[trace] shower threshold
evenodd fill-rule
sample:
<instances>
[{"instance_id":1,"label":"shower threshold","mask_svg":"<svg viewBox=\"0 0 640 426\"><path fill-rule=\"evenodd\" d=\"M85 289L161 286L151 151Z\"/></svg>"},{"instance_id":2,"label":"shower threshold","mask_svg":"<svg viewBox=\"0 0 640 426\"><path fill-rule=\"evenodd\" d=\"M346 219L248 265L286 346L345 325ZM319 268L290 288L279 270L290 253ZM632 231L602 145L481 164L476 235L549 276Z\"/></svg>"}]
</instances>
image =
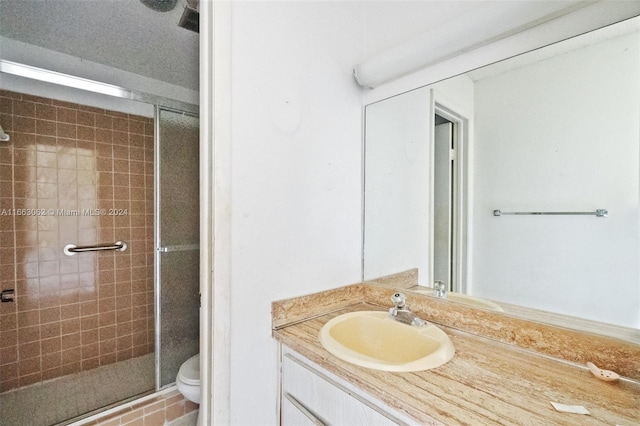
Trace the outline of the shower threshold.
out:
<instances>
[{"instance_id":1,"label":"shower threshold","mask_svg":"<svg viewBox=\"0 0 640 426\"><path fill-rule=\"evenodd\" d=\"M138 397L154 390L155 384L154 353L149 354L82 372L60 377L0 394L0 405L2 409L0 423L15 426L46 426L67 424L130 399Z\"/></svg>"}]
</instances>

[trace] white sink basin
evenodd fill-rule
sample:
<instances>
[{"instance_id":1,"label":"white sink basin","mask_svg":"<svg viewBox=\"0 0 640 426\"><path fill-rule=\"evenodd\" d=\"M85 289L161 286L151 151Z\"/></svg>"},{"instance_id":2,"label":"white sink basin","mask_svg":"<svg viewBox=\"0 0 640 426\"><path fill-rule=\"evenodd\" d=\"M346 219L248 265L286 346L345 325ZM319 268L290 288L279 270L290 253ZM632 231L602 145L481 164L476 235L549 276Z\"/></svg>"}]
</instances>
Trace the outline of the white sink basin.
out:
<instances>
[{"instance_id":1,"label":"white sink basin","mask_svg":"<svg viewBox=\"0 0 640 426\"><path fill-rule=\"evenodd\" d=\"M327 322L320 331L319 340L325 349L342 360L361 366L379 370L401 372L419 371L435 368L447 362L453 357L455 350L451 340L441 329L429 323L421 327L408 325L391 318L387 312L375 311L360 311L340 315Z\"/></svg>"}]
</instances>

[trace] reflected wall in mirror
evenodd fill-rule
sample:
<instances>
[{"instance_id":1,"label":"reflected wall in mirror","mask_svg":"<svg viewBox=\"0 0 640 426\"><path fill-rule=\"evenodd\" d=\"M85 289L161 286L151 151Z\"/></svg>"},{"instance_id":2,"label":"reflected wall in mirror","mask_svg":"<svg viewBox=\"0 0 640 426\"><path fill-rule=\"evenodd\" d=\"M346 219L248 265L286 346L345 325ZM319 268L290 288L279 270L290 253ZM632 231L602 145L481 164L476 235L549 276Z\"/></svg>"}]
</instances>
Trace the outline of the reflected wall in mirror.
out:
<instances>
[{"instance_id":1,"label":"reflected wall in mirror","mask_svg":"<svg viewBox=\"0 0 640 426\"><path fill-rule=\"evenodd\" d=\"M418 267L420 286L431 286L440 267L434 259L445 250L450 278L444 279L450 289L485 299L632 328L640 328L640 77L640 20L636 18L366 106L365 146L364 277L365 281ZM439 161L435 154L436 113L453 124L453 144L448 160L450 173L448 218L450 223L444 233L436 216ZM493 215L497 209L507 212L584 212L608 209L608 218L591 215ZM445 235L451 245L439 246L434 235Z\"/></svg>"}]
</instances>

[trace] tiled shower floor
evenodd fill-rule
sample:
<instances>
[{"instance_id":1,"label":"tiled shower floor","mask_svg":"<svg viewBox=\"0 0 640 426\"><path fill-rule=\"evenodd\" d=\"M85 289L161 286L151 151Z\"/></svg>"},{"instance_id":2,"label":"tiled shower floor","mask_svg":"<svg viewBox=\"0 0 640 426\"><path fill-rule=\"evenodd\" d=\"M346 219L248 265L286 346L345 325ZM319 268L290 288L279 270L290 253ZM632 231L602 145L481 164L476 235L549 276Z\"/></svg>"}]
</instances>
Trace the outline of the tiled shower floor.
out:
<instances>
[{"instance_id":1,"label":"tiled shower floor","mask_svg":"<svg viewBox=\"0 0 640 426\"><path fill-rule=\"evenodd\" d=\"M151 390L155 388L154 353L83 372L61 377L0 394L0 425L23 426L46 426L53 425Z\"/></svg>"}]
</instances>

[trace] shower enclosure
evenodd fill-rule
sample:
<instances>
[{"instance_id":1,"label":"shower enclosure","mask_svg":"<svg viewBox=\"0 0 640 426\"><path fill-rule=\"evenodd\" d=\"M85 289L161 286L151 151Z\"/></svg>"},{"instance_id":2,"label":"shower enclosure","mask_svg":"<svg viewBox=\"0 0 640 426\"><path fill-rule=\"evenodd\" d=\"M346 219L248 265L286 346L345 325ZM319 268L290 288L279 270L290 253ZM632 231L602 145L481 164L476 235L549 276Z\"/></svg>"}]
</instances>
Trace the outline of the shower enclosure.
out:
<instances>
[{"instance_id":1,"label":"shower enclosure","mask_svg":"<svg viewBox=\"0 0 640 426\"><path fill-rule=\"evenodd\" d=\"M145 97L148 102L124 101L113 102L108 97L74 93L57 97L61 87L33 84L22 77L4 75L0 89L0 124L10 139L0 142L0 291L0 424L48 425L68 422L172 384L182 361L198 353L198 117L192 105L164 107L162 98ZM92 99L88 104L67 100L74 97ZM34 87L44 87L43 93L34 93Z\"/></svg>"}]
</instances>

